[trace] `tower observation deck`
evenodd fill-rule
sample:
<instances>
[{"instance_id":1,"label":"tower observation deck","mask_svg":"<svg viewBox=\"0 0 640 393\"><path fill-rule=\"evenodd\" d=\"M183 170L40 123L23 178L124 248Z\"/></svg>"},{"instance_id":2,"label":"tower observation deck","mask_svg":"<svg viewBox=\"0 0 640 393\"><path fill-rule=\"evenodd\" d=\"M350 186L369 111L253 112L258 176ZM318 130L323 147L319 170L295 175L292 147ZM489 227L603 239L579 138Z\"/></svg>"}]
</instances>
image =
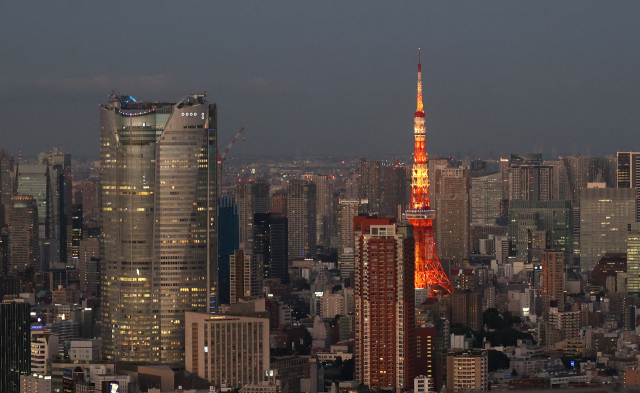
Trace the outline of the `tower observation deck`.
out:
<instances>
[{"instance_id":1,"label":"tower observation deck","mask_svg":"<svg viewBox=\"0 0 640 393\"><path fill-rule=\"evenodd\" d=\"M453 287L443 269L438 256L433 231L433 221L436 212L430 208L427 155L425 141L425 115L423 106L420 57L419 55L417 90L417 108L414 118L414 152L413 156L411 210L406 210L406 217L414 228L415 250L415 288L421 288L428 289L430 296L434 297L440 294L453 293Z\"/></svg>"}]
</instances>

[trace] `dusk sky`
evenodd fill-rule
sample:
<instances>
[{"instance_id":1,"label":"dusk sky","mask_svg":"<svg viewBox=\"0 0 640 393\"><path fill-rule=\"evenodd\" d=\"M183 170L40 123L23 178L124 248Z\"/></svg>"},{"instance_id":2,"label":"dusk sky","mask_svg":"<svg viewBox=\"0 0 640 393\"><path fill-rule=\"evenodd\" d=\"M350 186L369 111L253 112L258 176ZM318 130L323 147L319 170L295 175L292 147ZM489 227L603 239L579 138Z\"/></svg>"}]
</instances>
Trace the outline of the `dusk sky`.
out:
<instances>
[{"instance_id":1,"label":"dusk sky","mask_svg":"<svg viewBox=\"0 0 640 393\"><path fill-rule=\"evenodd\" d=\"M245 141L235 145L229 157L304 155L309 154L380 157L411 154L413 147L413 115L415 107L417 48L421 46L428 149L430 154L466 155L498 158L512 152L541 151L548 157L560 154L603 154L640 149L640 2L567 1L395 2L378 1L300 2L274 0L261 2L183 1L2 2L0 16L0 145L15 155L21 149L27 159L56 146L80 158L99 157L99 103L107 103L110 91L133 95L137 100L178 100L185 95L206 90L209 100L218 104L220 148L244 125Z\"/></svg>"}]
</instances>

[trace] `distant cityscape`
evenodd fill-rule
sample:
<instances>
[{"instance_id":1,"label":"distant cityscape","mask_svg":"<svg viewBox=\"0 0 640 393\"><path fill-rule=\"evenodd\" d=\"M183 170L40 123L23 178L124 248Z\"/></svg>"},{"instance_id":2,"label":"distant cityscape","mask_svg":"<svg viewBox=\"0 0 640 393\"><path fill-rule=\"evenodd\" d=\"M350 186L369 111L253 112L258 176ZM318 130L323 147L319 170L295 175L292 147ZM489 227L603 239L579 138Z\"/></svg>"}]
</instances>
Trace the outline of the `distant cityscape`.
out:
<instances>
[{"instance_id":1,"label":"distant cityscape","mask_svg":"<svg viewBox=\"0 0 640 393\"><path fill-rule=\"evenodd\" d=\"M640 152L622 151L603 157L575 156L548 158L539 153L517 152L501 158L428 156L429 139L422 99L421 66L419 62L413 154L376 160L359 157L232 158L227 152L242 148L241 129L227 146L218 141L218 107L203 94L190 94L175 102L144 102L114 93L99 109L100 157L80 163L59 147L31 158L0 151L0 264L0 392L18 393L384 392L462 392L565 389L599 392L640 386Z\"/></svg>"}]
</instances>

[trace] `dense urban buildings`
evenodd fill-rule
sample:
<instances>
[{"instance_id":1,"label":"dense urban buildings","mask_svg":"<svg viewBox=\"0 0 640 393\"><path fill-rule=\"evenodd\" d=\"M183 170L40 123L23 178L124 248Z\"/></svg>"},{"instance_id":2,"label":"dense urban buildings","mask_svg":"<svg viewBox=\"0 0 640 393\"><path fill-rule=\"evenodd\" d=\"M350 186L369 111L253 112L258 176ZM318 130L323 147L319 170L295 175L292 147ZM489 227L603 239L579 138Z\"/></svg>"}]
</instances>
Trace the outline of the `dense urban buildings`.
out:
<instances>
[{"instance_id":1,"label":"dense urban buildings","mask_svg":"<svg viewBox=\"0 0 640 393\"><path fill-rule=\"evenodd\" d=\"M107 359L122 361L142 361L179 367L184 365L184 312L216 312L218 307L218 267L216 151L210 146L216 146L216 105L207 103L203 95L184 96L178 103L156 102L137 102L130 96L114 96L109 103L101 106L100 195L104 236L102 310L102 336Z\"/></svg>"},{"instance_id":2,"label":"dense urban buildings","mask_svg":"<svg viewBox=\"0 0 640 393\"><path fill-rule=\"evenodd\" d=\"M637 386L640 273L640 235L637 182L640 153L624 152L595 158L587 151L560 156L552 151L499 155L493 151L480 158L472 152L429 158L420 62L412 154L363 157L314 156L237 158L218 152L216 105L208 103L203 95L190 95L177 102L138 102L132 97L112 94L110 103L100 106L100 160L76 157L55 148L37 155L37 160L0 151L0 317L1 392L75 393L107 391L116 387L122 392L171 391L309 392L399 391L436 392Z\"/></svg>"}]
</instances>

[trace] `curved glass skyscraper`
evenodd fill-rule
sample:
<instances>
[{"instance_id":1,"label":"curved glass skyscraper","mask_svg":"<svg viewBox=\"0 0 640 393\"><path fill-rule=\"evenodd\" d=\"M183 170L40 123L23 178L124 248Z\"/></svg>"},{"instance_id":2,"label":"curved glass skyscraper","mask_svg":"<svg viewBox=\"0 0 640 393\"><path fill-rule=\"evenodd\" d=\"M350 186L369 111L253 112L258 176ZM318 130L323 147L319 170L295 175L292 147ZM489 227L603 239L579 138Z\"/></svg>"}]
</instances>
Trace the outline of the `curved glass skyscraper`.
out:
<instances>
[{"instance_id":1,"label":"curved glass skyscraper","mask_svg":"<svg viewBox=\"0 0 640 393\"><path fill-rule=\"evenodd\" d=\"M103 276L102 309L103 341L107 358L116 361L134 361L160 363L178 368L184 366L184 315L186 311L215 313L217 306L217 190L216 186L217 122L216 106L207 102L203 95L189 95L178 103L156 102L137 102L131 96L112 96L112 102L101 106L101 181L100 196L103 237L102 253Z\"/></svg>"}]
</instances>

